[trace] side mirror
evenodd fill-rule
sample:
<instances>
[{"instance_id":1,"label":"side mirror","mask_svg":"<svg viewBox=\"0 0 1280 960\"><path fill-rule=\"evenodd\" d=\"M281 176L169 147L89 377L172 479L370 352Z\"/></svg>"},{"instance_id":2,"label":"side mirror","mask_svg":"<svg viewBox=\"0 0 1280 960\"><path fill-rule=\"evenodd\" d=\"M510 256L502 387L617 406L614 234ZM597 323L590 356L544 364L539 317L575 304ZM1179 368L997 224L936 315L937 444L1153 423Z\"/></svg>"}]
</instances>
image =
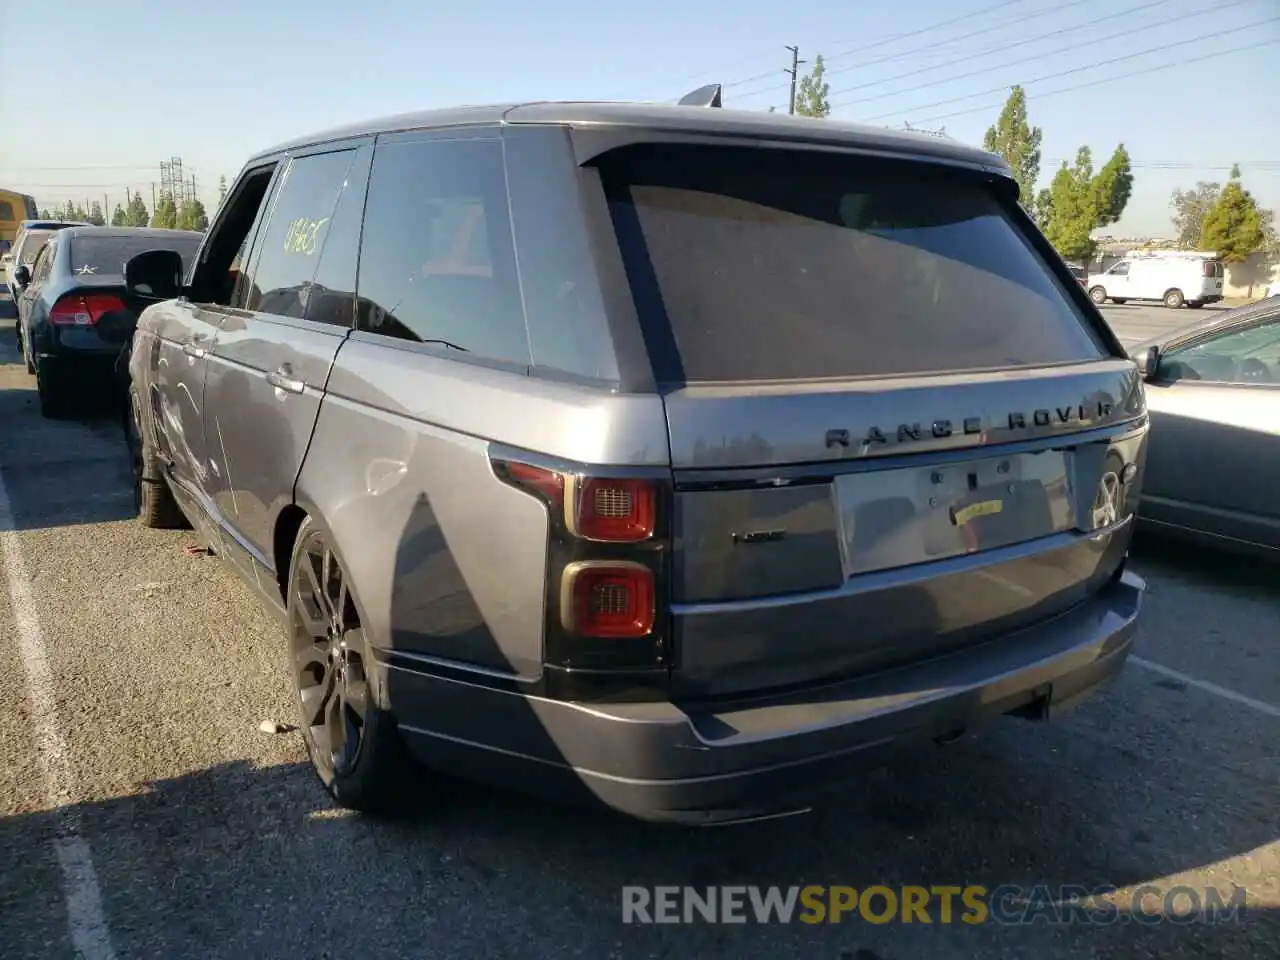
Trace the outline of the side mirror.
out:
<instances>
[{"instance_id":1,"label":"side mirror","mask_svg":"<svg viewBox=\"0 0 1280 960\"><path fill-rule=\"evenodd\" d=\"M1155 377L1158 369L1160 357L1159 348L1151 345L1133 358L1143 379L1149 381Z\"/></svg>"},{"instance_id":2,"label":"side mirror","mask_svg":"<svg viewBox=\"0 0 1280 960\"><path fill-rule=\"evenodd\" d=\"M29 267L23 263L13 269L12 278L15 285L20 289L27 287L31 280L31 275Z\"/></svg>"},{"instance_id":3,"label":"side mirror","mask_svg":"<svg viewBox=\"0 0 1280 960\"><path fill-rule=\"evenodd\" d=\"M183 267L181 255L171 250L153 250L137 254L126 262L124 271L126 291L129 297L146 301L156 301L176 298L182 294Z\"/></svg>"}]
</instances>

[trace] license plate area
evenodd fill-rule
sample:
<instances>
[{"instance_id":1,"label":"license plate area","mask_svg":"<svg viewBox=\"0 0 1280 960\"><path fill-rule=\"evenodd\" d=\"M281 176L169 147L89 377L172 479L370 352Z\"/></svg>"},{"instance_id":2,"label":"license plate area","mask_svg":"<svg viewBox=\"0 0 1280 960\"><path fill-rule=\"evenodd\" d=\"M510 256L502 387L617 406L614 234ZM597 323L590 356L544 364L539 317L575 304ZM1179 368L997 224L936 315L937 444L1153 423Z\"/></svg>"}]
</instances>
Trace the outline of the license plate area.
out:
<instances>
[{"instance_id":1,"label":"license plate area","mask_svg":"<svg viewBox=\"0 0 1280 960\"><path fill-rule=\"evenodd\" d=\"M1072 477L1072 453L1068 450L1051 450L997 457L986 457L945 464L846 474L835 479L845 577L974 553L1027 541L1075 528L1077 519Z\"/></svg>"}]
</instances>

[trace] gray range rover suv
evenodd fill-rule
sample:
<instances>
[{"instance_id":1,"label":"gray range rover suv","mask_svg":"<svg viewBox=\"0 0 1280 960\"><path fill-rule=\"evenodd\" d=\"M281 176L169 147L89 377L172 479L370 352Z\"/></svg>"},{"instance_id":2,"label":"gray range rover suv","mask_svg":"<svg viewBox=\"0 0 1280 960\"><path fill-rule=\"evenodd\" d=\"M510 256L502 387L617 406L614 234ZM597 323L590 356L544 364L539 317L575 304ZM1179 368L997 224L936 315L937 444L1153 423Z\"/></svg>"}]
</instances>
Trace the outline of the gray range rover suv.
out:
<instances>
[{"instance_id":1,"label":"gray range rover suv","mask_svg":"<svg viewBox=\"0 0 1280 960\"><path fill-rule=\"evenodd\" d=\"M284 622L306 744L321 779L340 804L367 810L388 803L407 764L611 807L650 820L721 822L800 811L900 742L950 739L999 714L1042 719L1094 691L1123 667L1145 586L1125 565L1144 464L1147 418L1139 373L1068 270L1019 207L1014 179L998 157L929 136L696 105L536 103L401 115L301 139L255 156L241 172L186 276L164 250L130 260L127 285L142 311L131 351L132 437L143 522L163 527L188 521Z\"/></svg>"}]
</instances>

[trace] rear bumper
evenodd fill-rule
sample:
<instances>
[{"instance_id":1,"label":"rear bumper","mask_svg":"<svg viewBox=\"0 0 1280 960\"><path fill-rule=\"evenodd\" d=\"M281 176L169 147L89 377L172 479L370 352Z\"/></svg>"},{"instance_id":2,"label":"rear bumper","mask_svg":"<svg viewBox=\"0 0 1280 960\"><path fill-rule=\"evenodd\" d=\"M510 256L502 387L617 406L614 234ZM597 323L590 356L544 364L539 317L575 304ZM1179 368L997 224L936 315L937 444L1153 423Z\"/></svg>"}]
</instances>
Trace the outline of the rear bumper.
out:
<instances>
[{"instance_id":1,"label":"rear bumper","mask_svg":"<svg viewBox=\"0 0 1280 960\"><path fill-rule=\"evenodd\" d=\"M591 800L646 820L704 823L730 821L798 809L865 772L886 751L900 745L954 735L1002 713L1049 717L1087 697L1119 672L1129 652L1146 584L1128 571L1081 604L1052 619L984 643L911 666L773 698L710 705L671 703L586 704L552 700L431 675L399 665L387 669L389 698L410 748L426 763L448 771L557 798Z\"/></svg>"}]
</instances>

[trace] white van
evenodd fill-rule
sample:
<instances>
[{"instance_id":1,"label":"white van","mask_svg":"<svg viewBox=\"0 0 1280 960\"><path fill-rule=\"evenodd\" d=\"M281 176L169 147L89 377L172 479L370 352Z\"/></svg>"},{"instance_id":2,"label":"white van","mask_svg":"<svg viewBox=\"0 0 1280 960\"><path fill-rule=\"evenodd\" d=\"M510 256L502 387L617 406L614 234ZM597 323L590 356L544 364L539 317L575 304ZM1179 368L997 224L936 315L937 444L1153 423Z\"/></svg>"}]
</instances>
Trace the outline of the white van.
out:
<instances>
[{"instance_id":1,"label":"white van","mask_svg":"<svg viewBox=\"0 0 1280 960\"><path fill-rule=\"evenodd\" d=\"M1176 308L1186 305L1193 308L1222 300L1224 279L1223 266L1214 253L1188 252L1161 252L1149 254L1130 254L1101 274L1089 274L1086 287L1093 302L1100 305L1108 301L1120 304L1130 300L1162 301L1167 307Z\"/></svg>"}]
</instances>

